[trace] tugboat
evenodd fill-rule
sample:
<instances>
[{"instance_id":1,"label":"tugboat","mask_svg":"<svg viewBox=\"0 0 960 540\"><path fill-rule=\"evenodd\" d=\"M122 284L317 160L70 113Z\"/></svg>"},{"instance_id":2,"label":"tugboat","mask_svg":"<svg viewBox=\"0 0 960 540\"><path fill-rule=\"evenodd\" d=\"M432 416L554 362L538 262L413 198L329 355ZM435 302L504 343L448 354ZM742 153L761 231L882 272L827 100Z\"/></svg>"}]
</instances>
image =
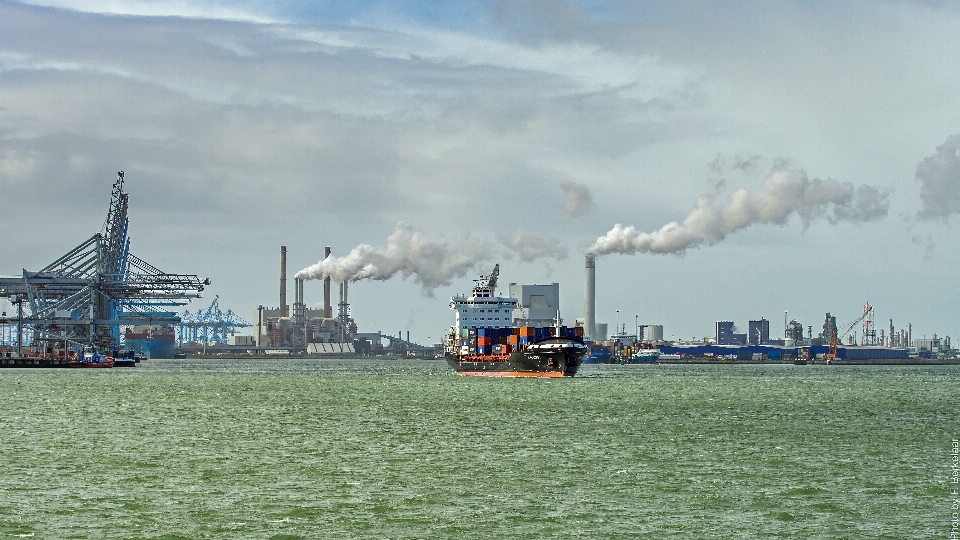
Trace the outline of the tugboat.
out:
<instances>
[{"instance_id":1,"label":"tugboat","mask_svg":"<svg viewBox=\"0 0 960 540\"><path fill-rule=\"evenodd\" d=\"M77 368L110 368L114 367L115 359L111 356L100 353L92 346L85 346L82 352L77 355L76 359L71 360L66 363L66 367Z\"/></svg>"},{"instance_id":2,"label":"tugboat","mask_svg":"<svg viewBox=\"0 0 960 540\"><path fill-rule=\"evenodd\" d=\"M518 305L516 298L494 296L499 273L497 264L490 276L482 276L477 280L470 296L456 296L451 299L450 307L456 311L456 324L448 335L445 351L445 358L448 364L461 375L513 377L573 377L590 349L583 343L582 328L561 326L558 313L555 325L550 327L514 326L512 316ZM478 320L487 322L487 326L476 326Z\"/></svg>"}]
</instances>

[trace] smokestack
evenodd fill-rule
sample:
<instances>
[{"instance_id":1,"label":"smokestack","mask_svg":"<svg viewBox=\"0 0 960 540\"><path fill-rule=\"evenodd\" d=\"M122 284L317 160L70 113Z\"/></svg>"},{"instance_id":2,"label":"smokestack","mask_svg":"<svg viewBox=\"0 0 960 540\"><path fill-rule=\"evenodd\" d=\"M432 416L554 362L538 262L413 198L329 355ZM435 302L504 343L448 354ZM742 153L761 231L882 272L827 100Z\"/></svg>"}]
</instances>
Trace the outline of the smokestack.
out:
<instances>
[{"instance_id":1,"label":"smokestack","mask_svg":"<svg viewBox=\"0 0 960 540\"><path fill-rule=\"evenodd\" d=\"M331 276L324 277L324 311L323 318L332 318L331 295ZM331 247L325 247L324 252L324 259L328 258L331 254Z\"/></svg>"},{"instance_id":2,"label":"smokestack","mask_svg":"<svg viewBox=\"0 0 960 540\"><path fill-rule=\"evenodd\" d=\"M592 338L596 338L595 303L595 256L591 253L587 253L585 259L585 297L584 314L585 334Z\"/></svg>"},{"instance_id":3,"label":"smokestack","mask_svg":"<svg viewBox=\"0 0 960 540\"><path fill-rule=\"evenodd\" d=\"M281 246L280 273L280 317L288 317L288 310L286 302L286 246Z\"/></svg>"}]
</instances>

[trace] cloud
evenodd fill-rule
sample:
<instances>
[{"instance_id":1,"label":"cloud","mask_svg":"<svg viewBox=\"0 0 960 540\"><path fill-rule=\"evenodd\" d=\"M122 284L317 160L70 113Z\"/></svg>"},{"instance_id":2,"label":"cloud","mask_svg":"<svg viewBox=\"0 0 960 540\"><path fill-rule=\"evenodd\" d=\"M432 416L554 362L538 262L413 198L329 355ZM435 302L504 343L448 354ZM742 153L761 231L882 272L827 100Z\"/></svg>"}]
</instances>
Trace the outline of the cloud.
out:
<instances>
[{"instance_id":1,"label":"cloud","mask_svg":"<svg viewBox=\"0 0 960 540\"><path fill-rule=\"evenodd\" d=\"M922 205L917 217L924 220L935 219L945 219L952 214L960 211L960 134L949 137L941 146L937 147L937 152L921 161L917 167L916 178L921 184L920 196Z\"/></svg>"},{"instance_id":2,"label":"cloud","mask_svg":"<svg viewBox=\"0 0 960 540\"><path fill-rule=\"evenodd\" d=\"M431 296L437 287L449 285L453 277L463 277L480 263L490 260L496 254L487 242L472 238L466 233L452 240L441 239L434 241L427 240L409 224L400 222L387 240L387 245L384 249L361 243L342 258L331 256L299 271L294 278L306 280L322 279L329 276L336 281L387 280L397 275L407 278L413 276L416 283L420 284L425 294Z\"/></svg>"},{"instance_id":3,"label":"cloud","mask_svg":"<svg viewBox=\"0 0 960 540\"><path fill-rule=\"evenodd\" d=\"M179 0L175 2L143 0L27 0L23 3L87 13L156 17L177 17L193 19L212 19L266 24L280 22L277 19L252 10L243 2L213 2L198 0Z\"/></svg>"},{"instance_id":4,"label":"cloud","mask_svg":"<svg viewBox=\"0 0 960 540\"><path fill-rule=\"evenodd\" d=\"M727 205L721 205L711 196L700 196L694 209L682 223L670 222L651 234L617 224L605 235L598 238L588 251L597 255L648 253L663 254L682 253L688 249L720 242L728 235L756 224L783 225L794 214L799 216L804 228L817 219L824 219L833 224L841 221L862 222L878 220L886 216L889 208L887 191L864 185L856 188L850 183L833 180L809 179L804 171L798 169L778 170L766 179L759 194L752 194L743 189L736 191Z\"/></svg>"},{"instance_id":5,"label":"cloud","mask_svg":"<svg viewBox=\"0 0 960 540\"><path fill-rule=\"evenodd\" d=\"M561 210L570 218L577 218L587 213L595 205L588 187L586 185L571 181L562 181L559 185L565 195L564 199L560 204Z\"/></svg>"},{"instance_id":6,"label":"cloud","mask_svg":"<svg viewBox=\"0 0 960 540\"><path fill-rule=\"evenodd\" d=\"M543 258L562 260L568 256L568 249L555 234L548 237L534 233L521 231L510 237L503 235L498 235L498 239L508 248L510 254L516 254L522 262L532 262L538 259Z\"/></svg>"}]
</instances>

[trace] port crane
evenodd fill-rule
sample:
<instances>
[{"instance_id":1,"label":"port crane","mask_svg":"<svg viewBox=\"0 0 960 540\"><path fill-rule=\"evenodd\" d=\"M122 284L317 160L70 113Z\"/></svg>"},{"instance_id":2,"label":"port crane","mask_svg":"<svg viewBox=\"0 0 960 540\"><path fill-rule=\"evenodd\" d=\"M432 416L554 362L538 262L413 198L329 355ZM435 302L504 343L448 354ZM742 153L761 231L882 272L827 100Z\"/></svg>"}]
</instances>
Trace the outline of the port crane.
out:
<instances>
[{"instance_id":1,"label":"port crane","mask_svg":"<svg viewBox=\"0 0 960 540\"><path fill-rule=\"evenodd\" d=\"M128 221L129 198L123 188L124 174L121 170L113 186L107 217L102 230L38 272L23 270L22 276L0 278L0 298L7 298L18 307L18 355L23 345L24 331L29 332L35 345L53 346L62 343L78 347L85 344L107 348L119 346L120 327L153 323L177 324L181 318L168 307L184 305L192 298L199 298L210 281L191 274L178 274L163 272L130 252Z\"/></svg>"},{"instance_id":2,"label":"port crane","mask_svg":"<svg viewBox=\"0 0 960 540\"><path fill-rule=\"evenodd\" d=\"M179 328L181 342L195 343L227 344L229 335L235 335L237 328L253 326L228 309L225 313L219 309L219 296L217 295L205 311L198 311L192 314L188 311L183 311Z\"/></svg>"},{"instance_id":3,"label":"port crane","mask_svg":"<svg viewBox=\"0 0 960 540\"><path fill-rule=\"evenodd\" d=\"M844 327L844 331L838 335L837 328L835 327L831 329L831 336L829 344L829 349L825 357L826 363L830 363L838 357L837 350L839 342L848 335L853 328L859 323L866 319L873 311L873 307L869 303L865 305L864 313L855 320Z\"/></svg>"}]
</instances>

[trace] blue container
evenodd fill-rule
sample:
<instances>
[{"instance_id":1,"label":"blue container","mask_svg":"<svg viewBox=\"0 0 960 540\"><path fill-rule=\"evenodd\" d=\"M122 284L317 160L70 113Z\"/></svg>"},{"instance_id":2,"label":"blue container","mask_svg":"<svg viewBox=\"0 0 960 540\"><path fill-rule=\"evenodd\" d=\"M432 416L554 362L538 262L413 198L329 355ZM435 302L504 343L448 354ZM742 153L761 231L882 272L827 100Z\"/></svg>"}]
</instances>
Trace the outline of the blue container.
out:
<instances>
[{"instance_id":1,"label":"blue container","mask_svg":"<svg viewBox=\"0 0 960 540\"><path fill-rule=\"evenodd\" d=\"M461 344L462 346L469 345L470 341L468 338L464 338L462 339L461 340Z\"/></svg>"},{"instance_id":2,"label":"blue container","mask_svg":"<svg viewBox=\"0 0 960 540\"><path fill-rule=\"evenodd\" d=\"M478 328L477 331L477 335L480 337L482 337L486 335L486 329L484 328Z\"/></svg>"},{"instance_id":3,"label":"blue container","mask_svg":"<svg viewBox=\"0 0 960 540\"><path fill-rule=\"evenodd\" d=\"M477 349L477 354L483 355L488 354L488 347L486 346L478 346Z\"/></svg>"},{"instance_id":4,"label":"blue container","mask_svg":"<svg viewBox=\"0 0 960 540\"><path fill-rule=\"evenodd\" d=\"M519 344L522 345L527 345L528 343L528 337L526 336L520 336L519 339Z\"/></svg>"}]
</instances>

